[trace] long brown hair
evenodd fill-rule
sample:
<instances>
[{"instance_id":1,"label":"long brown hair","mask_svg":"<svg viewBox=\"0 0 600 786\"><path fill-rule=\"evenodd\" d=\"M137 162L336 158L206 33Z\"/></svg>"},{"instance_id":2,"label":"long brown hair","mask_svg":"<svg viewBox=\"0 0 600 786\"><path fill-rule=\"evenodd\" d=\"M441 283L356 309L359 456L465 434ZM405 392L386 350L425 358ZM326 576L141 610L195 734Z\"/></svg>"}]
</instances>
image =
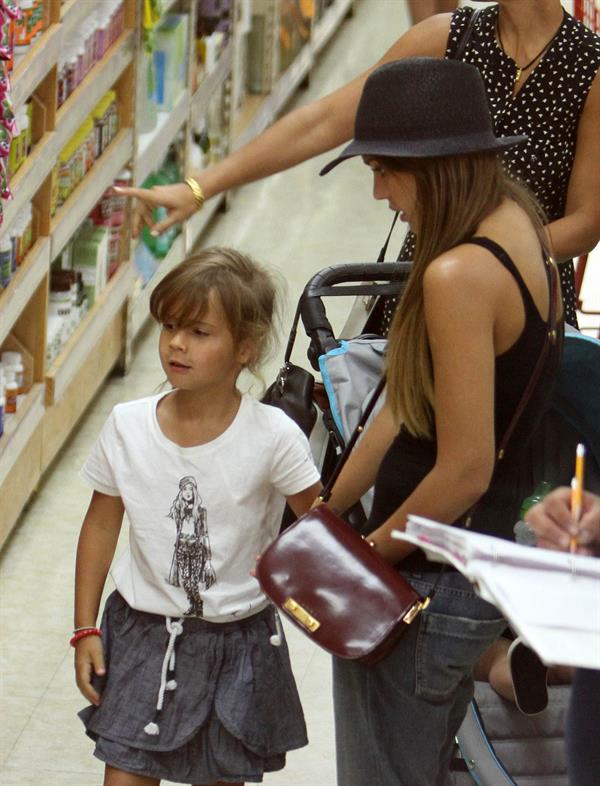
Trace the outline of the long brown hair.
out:
<instances>
[{"instance_id":1,"label":"long brown hair","mask_svg":"<svg viewBox=\"0 0 600 786\"><path fill-rule=\"evenodd\" d=\"M203 250L181 263L162 279L153 292L150 299L150 311L154 319L160 324L173 319L181 328L201 321L208 309L211 297L216 297L222 309L237 348L244 341L249 340L253 348L252 356L247 366L251 372L256 373L259 366L272 346L276 325L279 315L279 292L273 275L265 268L248 256L230 248L222 247L211 247Z\"/></svg>"},{"instance_id":2,"label":"long brown hair","mask_svg":"<svg viewBox=\"0 0 600 786\"><path fill-rule=\"evenodd\" d=\"M413 265L407 285L399 303L390 328L387 359L387 397L396 419L402 421L410 433L418 437L432 437L434 425L434 388L432 363L425 322L423 299L423 278L429 263L444 252L465 242L474 235L478 224L507 198L514 200L526 212L537 232L543 249L548 254L548 244L542 211L526 189L505 174L500 159L493 153L474 154L418 159L377 158L384 168L411 173L416 179L416 225L418 229Z\"/></svg>"}]
</instances>

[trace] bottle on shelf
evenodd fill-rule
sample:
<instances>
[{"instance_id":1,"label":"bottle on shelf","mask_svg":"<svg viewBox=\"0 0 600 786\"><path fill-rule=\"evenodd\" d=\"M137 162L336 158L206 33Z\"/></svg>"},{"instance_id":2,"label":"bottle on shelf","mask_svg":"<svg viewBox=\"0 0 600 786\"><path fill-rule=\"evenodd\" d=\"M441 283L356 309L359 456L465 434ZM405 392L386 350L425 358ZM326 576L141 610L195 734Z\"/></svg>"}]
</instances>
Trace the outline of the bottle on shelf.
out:
<instances>
[{"instance_id":1,"label":"bottle on shelf","mask_svg":"<svg viewBox=\"0 0 600 786\"><path fill-rule=\"evenodd\" d=\"M4 372L5 386L5 414L16 414L18 406L18 400L19 390L15 373L13 367L9 366Z\"/></svg>"}]
</instances>

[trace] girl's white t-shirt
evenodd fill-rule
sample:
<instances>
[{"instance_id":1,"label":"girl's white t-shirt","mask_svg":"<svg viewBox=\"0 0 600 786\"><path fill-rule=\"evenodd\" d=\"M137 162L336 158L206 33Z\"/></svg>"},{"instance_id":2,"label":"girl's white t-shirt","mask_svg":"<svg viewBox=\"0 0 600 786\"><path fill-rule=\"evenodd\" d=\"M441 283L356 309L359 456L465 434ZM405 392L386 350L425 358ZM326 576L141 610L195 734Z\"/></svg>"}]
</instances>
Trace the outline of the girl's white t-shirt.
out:
<instances>
[{"instance_id":1,"label":"girl's white t-shirt","mask_svg":"<svg viewBox=\"0 0 600 786\"><path fill-rule=\"evenodd\" d=\"M301 492L320 480L306 438L297 425L279 409L258 402L248 394L243 396L235 419L223 433L210 443L184 448L172 442L162 433L155 413L162 394L115 406L81 472L81 478L99 492L122 498L130 525L128 549L110 571L119 594L135 609L168 616L192 615L219 622L242 618L258 612L268 602L250 573L258 556L278 534L286 496Z\"/></svg>"}]
</instances>

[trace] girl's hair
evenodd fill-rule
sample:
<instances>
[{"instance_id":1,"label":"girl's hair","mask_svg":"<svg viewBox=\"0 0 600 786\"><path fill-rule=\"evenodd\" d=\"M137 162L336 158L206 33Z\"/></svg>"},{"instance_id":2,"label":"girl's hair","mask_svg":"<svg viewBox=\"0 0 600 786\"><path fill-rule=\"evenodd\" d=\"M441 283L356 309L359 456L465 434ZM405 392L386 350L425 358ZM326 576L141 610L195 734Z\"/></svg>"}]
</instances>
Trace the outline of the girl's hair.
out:
<instances>
[{"instance_id":1,"label":"girl's hair","mask_svg":"<svg viewBox=\"0 0 600 786\"><path fill-rule=\"evenodd\" d=\"M223 311L236 346L248 340L253 348L253 354L247 365L250 371L255 372L268 353L272 343L278 304L278 293L274 278L267 270L249 257L231 248L214 247L203 250L181 263L162 279L153 292L150 299L150 312L159 325L171 320L180 326L185 327L200 322L208 310L211 297L216 297Z\"/></svg>"},{"instance_id":2,"label":"girl's hair","mask_svg":"<svg viewBox=\"0 0 600 786\"><path fill-rule=\"evenodd\" d=\"M513 200L527 213L538 235L544 252L550 254L542 210L526 188L513 180L504 172L501 161L493 152L418 159L377 158L384 168L411 173L416 179L416 225L418 229L413 265L406 288L400 300L390 328L387 359L388 400L395 417L403 422L410 433L418 437L432 437L434 426L434 388L432 364L425 323L423 299L423 278L429 263L444 252L469 240L482 220L506 198Z\"/></svg>"}]
</instances>

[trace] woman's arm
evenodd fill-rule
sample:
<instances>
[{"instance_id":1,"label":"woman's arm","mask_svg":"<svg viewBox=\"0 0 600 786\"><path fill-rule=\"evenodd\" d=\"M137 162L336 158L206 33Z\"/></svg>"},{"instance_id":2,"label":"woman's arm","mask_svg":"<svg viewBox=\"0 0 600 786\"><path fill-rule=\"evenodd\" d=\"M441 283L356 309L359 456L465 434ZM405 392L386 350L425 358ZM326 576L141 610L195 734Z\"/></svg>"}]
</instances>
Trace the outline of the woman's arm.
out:
<instances>
[{"instance_id":1,"label":"woman's arm","mask_svg":"<svg viewBox=\"0 0 600 786\"><path fill-rule=\"evenodd\" d=\"M488 252L470 247L452 251L430 264L424 279L425 316L434 371L437 454L435 465L404 503L369 538L389 561L396 562L409 554L415 548L390 539L392 529L405 529L408 514L413 513L451 524L473 505L487 489L493 472L495 439L494 432L494 315L497 311L498 283L493 266L473 264L474 259Z\"/></svg>"},{"instance_id":2,"label":"woman's arm","mask_svg":"<svg viewBox=\"0 0 600 786\"><path fill-rule=\"evenodd\" d=\"M365 80L372 70L384 63L410 56L444 57L451 16L445 14L432 17L412 28L394 43L375 65L341 88L321 99L299 108L284 116L252 141L213 166L192 175L200 185L207 199L230 189L287 169L341 144L352 137L355 114ZM134 235L140 231L143 221L153 228L154 232L159 233L190 216L197 209L190 187L181 183L170 186L157 186L150 190L134 188L121 188L118 192L142 200L134 221ZM156 225L152 225L151 208L159 204L167 208L168 216Z\"/></svg>"},{"instance_id":3,"label":"woman's arm","mask_svg":"<svg viewBox=\"0 0 600 786\"><path fill-rule=\"evenodd\" d=\"M335 511L342 513L354 505L373 485L381 462L385 454L391 445L399 429L389 407L386 403L373 419L345 464L333 488L331 496L327 504Z\"/></svg>"},{"instance_id":4,"label":"woman's arm","mask_svg":"<svg viewBox=\"0 0 600 786\"><path fill-rule=\"evenodd\" d=\"M96 626L101 596L118 540L124 512L122 498L110 496L94 491L80 534L77 551L75 579L75 603L74 628ZM87 636L76 644L75 663L77 685L85 697L97 706L101 698L91 685L92 674L101 675L105 672L102 645L100 639L95 636Z\"/></svg>"},{"instance_id":5,"label":"woman's arm","mask_svg":"<svg viewBox=\"0 0 600 786\"><path fill-rule=\"evenodd\" d=\"M596 77L589 92L579 123L576 145L576 152L568 186L565 216L548 224L555 259L559 262L584 254L592 250L600 240L600 177L600 72Z\"/></svg>"}]
</instances>

